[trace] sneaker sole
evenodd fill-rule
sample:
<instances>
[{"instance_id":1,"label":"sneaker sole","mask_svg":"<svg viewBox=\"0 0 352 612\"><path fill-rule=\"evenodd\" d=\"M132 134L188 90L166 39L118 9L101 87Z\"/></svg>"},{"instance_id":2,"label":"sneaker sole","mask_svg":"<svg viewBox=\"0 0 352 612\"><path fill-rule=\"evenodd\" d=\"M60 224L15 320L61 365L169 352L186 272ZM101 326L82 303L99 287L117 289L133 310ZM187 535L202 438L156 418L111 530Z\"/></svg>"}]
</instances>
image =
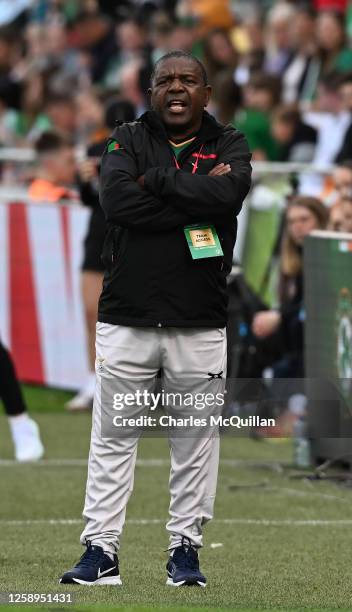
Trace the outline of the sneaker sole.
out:
<instances>
[{"instance_id":1,"label":"sneaker sole","mask_svg":"<svg viewBox=\"0 0 352 612\"><path fill-rule=\"evenodd\" d=\"M28 456L16 456L16 461L19 463L31 463L36 462L43 458L44 454L44 449L43 447L40 451Z\"/></svg>"},{"instance_id":2,"label":"sneaker sole","mask_svg":"<svg viewBox=\"0 0 352 612\"><path fill-rule=\"evenodd\" d=\"M169 586L177 587L184 586L199 586L203 588L207 587L206 586L206 583L200 582L202 581L190 582L185 581L175 582L171 579L173 578L167 578L166 585Z\"/></svg>"},{"instance_id":3,"label":"sneaker sole","mask_svg":"<svg viewBox=\"0 0 352 612\"><path fill-rule=\"evenodd\" d=\"M72 582L68 583L68 582L63 583L60 579L60 584L75 584L91 586L100 586L109 585L118 586L122 586L122 582L120 576L112 576L110 577L104 577L100 578L93 582L85 581L81 579L76 578L72 578Z\"/></svg>"}]
</instances>

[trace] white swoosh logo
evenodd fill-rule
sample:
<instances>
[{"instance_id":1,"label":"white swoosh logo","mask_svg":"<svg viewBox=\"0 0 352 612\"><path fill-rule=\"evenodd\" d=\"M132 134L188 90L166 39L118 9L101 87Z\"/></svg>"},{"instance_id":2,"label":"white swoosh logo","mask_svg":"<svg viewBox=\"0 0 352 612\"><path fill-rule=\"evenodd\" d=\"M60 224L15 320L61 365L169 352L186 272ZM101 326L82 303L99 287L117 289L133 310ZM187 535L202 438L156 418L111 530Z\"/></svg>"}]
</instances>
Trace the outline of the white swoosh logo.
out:
<instances>
[{"instance_id":1,"label":"white swoosh logo","mask_svg":"<svg viewBox=\"0 0 352 612\"><path fill-rule=\"evenodd\" d=\"M102 572L101 573L100 569L99 567L98 574L98 578L99 578L104 575L112 571L115 568L110 568Z\"/></svg>"}]
</instances>

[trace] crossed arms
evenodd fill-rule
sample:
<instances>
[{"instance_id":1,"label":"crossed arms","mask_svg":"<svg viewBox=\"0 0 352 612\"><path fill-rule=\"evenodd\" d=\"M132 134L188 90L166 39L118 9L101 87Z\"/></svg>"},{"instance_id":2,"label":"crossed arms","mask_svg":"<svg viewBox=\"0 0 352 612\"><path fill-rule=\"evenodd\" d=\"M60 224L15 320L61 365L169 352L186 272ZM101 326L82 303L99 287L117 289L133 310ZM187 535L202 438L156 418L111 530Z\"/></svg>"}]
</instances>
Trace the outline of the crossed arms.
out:
<instances>
[{"instance_id":1,"label":"crossed arms","mask_svg":"<svg viewBox=\"0 0 352 612\"><path fill-rule=\"evenodd\" d=\"M101 172L100 201L107 220L110 224L153 232L160 232L203 220L214 223L232 215L237 215L241 209L243 201L249 190L251 173L250 156L247 144L243 136L237 132L232 132L224 138L224 145L219 155L218 164L208 175L192 174L170 167L158 167L147 170L143 178L139 177L136 159L123 126L115 131L114 136L122 147L111 152L105 151L102 161Z\"/></svg>"}]
</instances>

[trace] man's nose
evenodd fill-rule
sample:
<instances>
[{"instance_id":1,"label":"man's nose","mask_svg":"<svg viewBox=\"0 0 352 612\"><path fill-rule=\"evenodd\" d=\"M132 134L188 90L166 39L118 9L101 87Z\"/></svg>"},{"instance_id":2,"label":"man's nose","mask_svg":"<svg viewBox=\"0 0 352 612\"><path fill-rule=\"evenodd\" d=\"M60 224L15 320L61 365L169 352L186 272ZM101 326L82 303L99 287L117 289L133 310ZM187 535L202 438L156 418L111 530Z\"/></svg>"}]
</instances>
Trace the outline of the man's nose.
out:
<instances>
[{"instance_id":1,"label":"man's nose","mask_svg":"<svg viewBox=\"0 0 352 612\"><path fill-rule=\"evenodd\" d=\"M182 83L179 79L175 78L171 83L169 89L169 91L173 91L171 92L178 91L182 91L184 88Z\"/></svg>"}]
</instances>

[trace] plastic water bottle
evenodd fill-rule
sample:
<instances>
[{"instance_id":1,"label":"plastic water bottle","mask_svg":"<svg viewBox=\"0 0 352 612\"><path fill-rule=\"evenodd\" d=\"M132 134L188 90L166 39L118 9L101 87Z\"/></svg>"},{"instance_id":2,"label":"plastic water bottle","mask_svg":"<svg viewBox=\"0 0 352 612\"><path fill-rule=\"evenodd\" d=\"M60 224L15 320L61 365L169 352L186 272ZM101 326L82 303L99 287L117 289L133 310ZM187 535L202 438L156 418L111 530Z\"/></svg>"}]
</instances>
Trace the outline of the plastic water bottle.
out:
<instances>
[{"instance_id":1,"label":"plastic water bottle","mask_svg":"<svg viewBox=\"0 0 352 612\"><path fill-rule=\"evenodd\" d=\"M310 448L310 442L307 436L307 429L306 420L304 415L300 415L297 420L293 428L294 444L294 463L296 467L302 468L306 468L311 465Z\"/></svg>"}]
</instances>

